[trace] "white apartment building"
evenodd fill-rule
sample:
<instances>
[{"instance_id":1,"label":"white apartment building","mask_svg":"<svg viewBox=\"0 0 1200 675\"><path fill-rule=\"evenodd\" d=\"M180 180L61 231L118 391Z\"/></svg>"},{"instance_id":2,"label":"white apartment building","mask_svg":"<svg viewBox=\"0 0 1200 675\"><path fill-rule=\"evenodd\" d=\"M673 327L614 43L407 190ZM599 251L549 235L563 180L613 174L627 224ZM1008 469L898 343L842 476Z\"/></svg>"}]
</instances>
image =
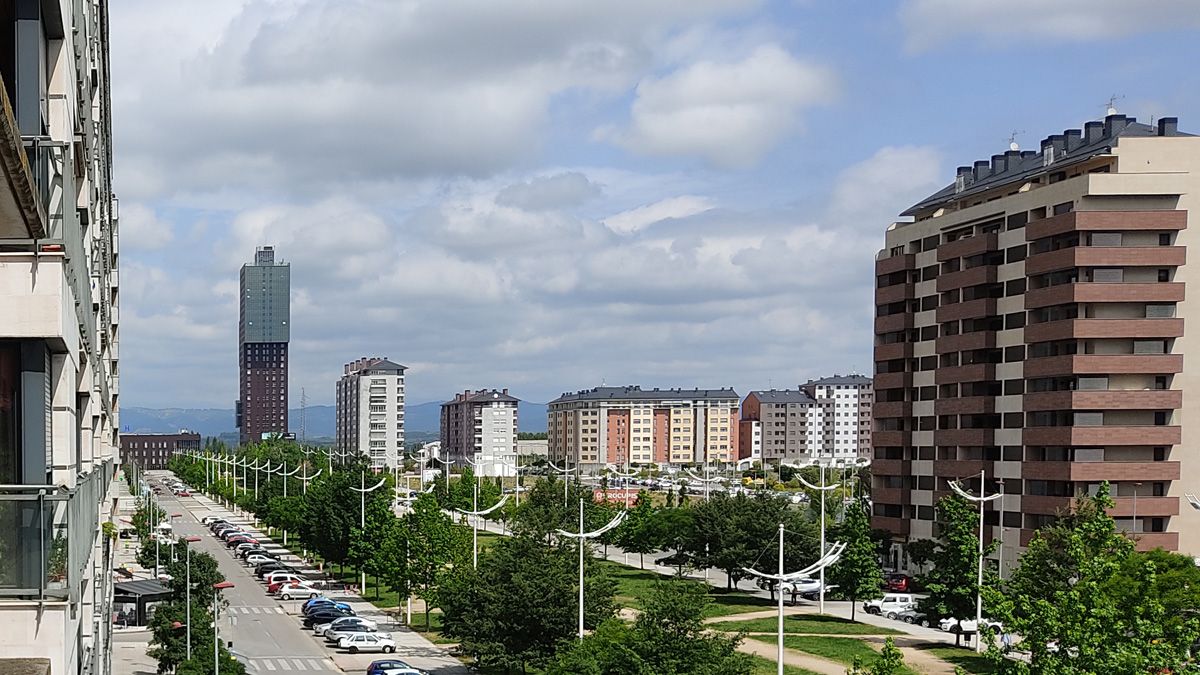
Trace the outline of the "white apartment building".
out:
<instances>
[{"instance_id":1,"label":"white apartment building","mask_svg":"<svg viewBox=\"0 0 1200 675\"><path fill-rule=\"evenodd\" d=\"M874 397L871 378L856 375L836 376L810 381L796 389L752 391L742 403L740 427L742 438L741 458L761 457L768 461L792 461L811 458L850 459L869 455L871 447L871 408Z\"/></svg>"},{"instance_id":2,"label":"white apartment building","mask_svg":"<svg viewBox=\"0 0 1200 675\"><path fill-rule=\"evenodd\" d=\"M111 668L112 544L101 532L101 523L112 520L118 443L118 237L116 200L112 192L107 6L105 0L13 0L0 13L0 195L0 672L110 674Z\"/></svg>"},{"instance_id":3,"label":"white apartment building","mask_svg":"<svg viewBox=\"0 0 1200 675\"><path fill-rule=\"evenodd\" d=\"M344 373L336 385L336 412L335 449L344 452L352 452L367 458L371 467L377 469L394 469L400 465L404 447L405 366L391 362L385 357L363 357L344 366Z\"/></svg>"},{"instance_id":4,"label":"white apartment building","mask_svg":"<svg viewBox=\"0 0 1200 675\"><path fill-rule=\"evenodd\" d=\"M470 465L477 476L516 476L517 461L518 400L503 390L464 391L449 402L443 403L441 408L440 441L447 458L461 467Z\"/></svg>"}]
</instances>

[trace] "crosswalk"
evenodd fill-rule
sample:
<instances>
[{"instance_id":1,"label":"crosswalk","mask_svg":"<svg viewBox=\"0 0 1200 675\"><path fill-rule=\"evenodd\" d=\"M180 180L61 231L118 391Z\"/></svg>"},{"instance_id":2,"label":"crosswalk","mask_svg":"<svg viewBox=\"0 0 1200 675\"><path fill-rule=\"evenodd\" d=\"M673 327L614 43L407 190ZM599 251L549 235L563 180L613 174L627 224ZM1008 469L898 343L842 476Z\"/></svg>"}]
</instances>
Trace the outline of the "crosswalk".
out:
<instances>
[{"instance_id":1,"label":"crosswalk","mask_svg":"<svg viewBox=\"0 0 1200 675\"><path fill-rule=\"evenodd\" d=\"M248 671L260 674L275 672L283 673L303 671L314 672L330 672L335 673L340 672L327 658L305 657L257 657L253 658L243 659Z\"/></svg>"},{"instance_id":2,"label":"crosswalk","mask_svg":"<svg viewBox=\"0 0 1200 675\"><path fill-rule=\"evenodd\" d=\"M238 615L265 614L284 614L285 612L283 608L279 606L230 606L225 611L231 614Z\"/></svg>"}]
</instances>

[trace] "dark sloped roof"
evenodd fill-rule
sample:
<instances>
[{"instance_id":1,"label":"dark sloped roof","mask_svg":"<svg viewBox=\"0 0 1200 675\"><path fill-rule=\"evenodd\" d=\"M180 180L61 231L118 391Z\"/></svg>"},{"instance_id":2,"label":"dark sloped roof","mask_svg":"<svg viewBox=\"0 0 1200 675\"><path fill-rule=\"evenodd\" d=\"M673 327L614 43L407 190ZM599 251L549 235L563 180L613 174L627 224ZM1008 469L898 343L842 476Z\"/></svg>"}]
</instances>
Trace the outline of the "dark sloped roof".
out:
<instances>
[{"instance_id":1,"label":"dark sloped roof","mask_svg":"<svg viewBox=\"0 0 1200 675\"><path fill-rule=\"evenodd\" d=\"M623 400L695 400L718 399L739 399L738 395L732 388L712 389L658 389L644 390L634 384L621 387L601 387L570 393L564 393L550 404L577 401Z\"/></svg>"},{"instance_id":2,"label":"dark sloped roof","mask_svg":"<svg viewBox=\"0 0 1200 675\"><path fill-rule=\"evenodd\" d=\"M805 386L814 385L812 386L831 385L867 385L872 383L872 378L856 374L843 376L838 375L809 381Z\"/></svg>"},{"instance_id":3,"label":"dark sloped roof","mask_svg":"<svg viewBox=\"0 0 1200 675\"><path fill-rule=\"evenodd\" d=\"M496 390L480 390L465 396L456 394L456 398L443 404L448 405L467 402L491 402L495 401L506 402L519 403L520 400L502 391Z\"/></svg>"},{"instance_id":4,"label":"dark sloped roof","mask_svg":"<svg viewBox=\"0 0 1200 675\"><path fill-rule=\"evenodd\" d=\"M381 371L396 372L401 372L407 369L407 367L393 362L385 358L381 358L373 361L367 365L361 368L359 372Z\"/></svg>"},{"instance_id":5,"label":"dark sloped roof","mask_svg":"<svg viewBox=\"0 0 1200 675\"><path fill-rule=\"evenodd\" d=\"M1137 123L1136 118L1113 114L1103 120L1086 123L1084 130L1074 129L1044 138L1038 151L1012 151L975 163L983 171L976 172L970 167L960 167L959 174L964 176L964 185L959 189L958 180L924 199L903 212L901 216L913 216L928 209L992 189L1011 182L1021 181L1046 173L1051 173L1095 156L1109 153L1121 137L1190 136L1177 130L1175 118L1162 118L1157 126ZM1047 165L1045 157L1048 151L1052 153L1053 161Z\"/></svg>"},{"instance_id":6,"label":"dark sloped roof","mask_svg":"<svg viewBox=\"0 0 1200 675\"><path fill-rule=\"evenodd\" d=\"M789 403L808 404L815 403L815 400L802 390L757 390L749 392L761 402L766 403Z\"/></svg>"}]
</instances>

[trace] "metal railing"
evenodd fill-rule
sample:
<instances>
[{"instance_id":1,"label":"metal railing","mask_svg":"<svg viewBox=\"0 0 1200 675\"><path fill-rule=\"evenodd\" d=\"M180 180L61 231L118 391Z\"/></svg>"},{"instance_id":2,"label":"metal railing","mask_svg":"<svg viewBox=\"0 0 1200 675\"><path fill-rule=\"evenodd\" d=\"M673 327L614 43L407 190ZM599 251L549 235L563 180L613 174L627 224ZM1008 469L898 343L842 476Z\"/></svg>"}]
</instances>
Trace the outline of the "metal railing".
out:
<instances>
[{"instance_id":1,"label":"metal railing","mask_svg":"<svg viewBox=\"0 0 1200 675\"><path fill-rule=\"evenodd\" d=\"M92 553L99 527L100 504L108 489L111 478L111 461L106 461L82 478L76 487L71 489L52 485L0 485L0 597L43 600L48 599L77 601L83 575Z\"/></svg>"}]
</instances>

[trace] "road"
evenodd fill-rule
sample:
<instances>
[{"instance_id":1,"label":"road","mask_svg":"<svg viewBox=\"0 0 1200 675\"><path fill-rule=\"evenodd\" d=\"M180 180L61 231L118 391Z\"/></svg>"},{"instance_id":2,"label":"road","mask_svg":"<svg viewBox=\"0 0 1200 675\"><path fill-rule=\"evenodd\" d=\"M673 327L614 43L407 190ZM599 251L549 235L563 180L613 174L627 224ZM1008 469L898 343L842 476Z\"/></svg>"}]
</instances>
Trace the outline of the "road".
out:
<instances>
[{"instance_id":1,"label":"road","mask_svg":"<svg viewBox=\"0 0 1200 675\"><path fill-rule=\"evenodd\" d=\"M159 503L168 514L182 514L172 520L176 536L200 536L202 540L195 544L197 549L214 555L225 579L234 583L235 588L224 591L223 595L228 604L218 619L218 630L222 639L233 642L232 650L247 666L248 670L259 674L274 672L285 673L294 672L340 674L341 670L334 665L328 654L312 636L303 631L297 618L286 614L284 608L266 593L265 588L254 577L251 571L237 562L232 554L198 520L209 513L192 498L177 498L167 493L159 496ZM214 645L193 645L193 650L212 650Z\"/></svg>"}]
</instances>

